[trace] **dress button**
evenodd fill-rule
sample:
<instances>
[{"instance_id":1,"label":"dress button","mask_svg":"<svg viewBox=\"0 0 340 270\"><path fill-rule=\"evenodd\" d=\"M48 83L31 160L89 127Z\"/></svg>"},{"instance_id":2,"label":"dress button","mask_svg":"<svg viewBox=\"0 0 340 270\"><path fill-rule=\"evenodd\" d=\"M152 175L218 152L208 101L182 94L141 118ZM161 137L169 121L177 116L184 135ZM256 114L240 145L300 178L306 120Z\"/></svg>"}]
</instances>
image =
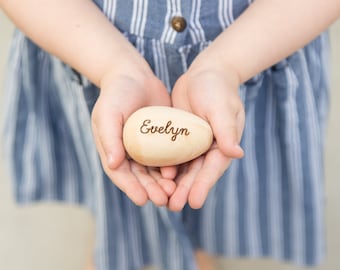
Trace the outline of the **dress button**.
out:
<instances>
[{"instance_id":1,"label":"dress button","mask_svg":"<svg viewBox=\"0 0 340 270\"><path fill-rule=\"evenodd\" d=\"M178 16L174 16L171 21L172 28L176 31L179 32L185 31L183 30L185 29L187 24L185 19L182 17Z\"/></svg>"}]
</instances>

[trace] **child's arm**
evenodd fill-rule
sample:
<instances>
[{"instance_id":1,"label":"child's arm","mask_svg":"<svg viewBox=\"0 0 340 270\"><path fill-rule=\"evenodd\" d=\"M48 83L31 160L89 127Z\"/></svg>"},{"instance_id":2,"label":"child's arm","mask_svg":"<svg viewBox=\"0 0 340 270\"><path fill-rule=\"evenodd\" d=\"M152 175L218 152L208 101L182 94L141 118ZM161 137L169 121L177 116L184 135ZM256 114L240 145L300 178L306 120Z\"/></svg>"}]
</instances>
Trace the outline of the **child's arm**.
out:
<instances>
[{"instance_id":1,"label":"child's arm","mask_svg":"<svg viewBox=\"0 0 340 270\"><path fill-rule=\"evenodd\" d=\"M129 42L125 38L107 19L104 15L92 1L88 0L0 0L0 6L18 27L37 44L47 51L57 56L86 76L101 89L99 98L95 106L92 116L93 131L98 151L105 171L117 186L121 189L137 204L142 205L149 199L158 205L167 205L168 197L174 189L174 184L172 180L162 179L161 174L154 170L141 166L126 158L122 140L122 126L127 117L138 108L149 105L171 105L170 98L165 87L154 75L147 63ZM170 168L168 175L174 175Z\"/></svg>"},{"instance_id":2,"label":"child's arm","mask_svg":"<svg viewBox=\"0 0 340 270\"><path fill-rule=\"evenodd\" d=\"M304 46L322 32L340 16L340 0L334 0L256 0L248 9L207 48L198 56L188 70L178 81L173 90L172 98L174 106L190 111L207 120L212 127L216 141L214 145L204 158L200 158L190 163L187 169L177 177L177 188L169 203L170 209L180 210L188 200L192 208L198 208L202 206L210 189L229 165L232 158L239 158L244 154L238 146L243 129L244 121L244 111L237 92L240 84Z\"/></svg>"},{"instance_id":3,"label":"child's arm","mask_svg":"<svg viewBox=\"0 0 340 270\"><path fill-rule=\"evenodd\" d=\"M256 74L286 57L305 45L317 36L334 22L340 15L340 0L287 0L283 1L279 0L256 0L235 22L214 41L212 45L207 51L210 57L213 57L212 62L217 61L223 67L234 71L241 84Z\"/></svg>"},{"instance_id":4,"label":"child's arm","mask_svg":"<svg viewBox=\"0 0 340 270\"><path fill-rule=\"evenodd\" d=\"M29 37L41 47L47 51L55 55L82 73L98 86L105 73L112 69L119 68L116 63L125 63L120 60L126 57L131 59L135 59L137 65L146 65L133 47L129 43L109 21L93 2L88 0L28 0L24 1L16 0L0 0L0 6L9 17L16 25L20 29Z\"/></svg>"}]
</instances>

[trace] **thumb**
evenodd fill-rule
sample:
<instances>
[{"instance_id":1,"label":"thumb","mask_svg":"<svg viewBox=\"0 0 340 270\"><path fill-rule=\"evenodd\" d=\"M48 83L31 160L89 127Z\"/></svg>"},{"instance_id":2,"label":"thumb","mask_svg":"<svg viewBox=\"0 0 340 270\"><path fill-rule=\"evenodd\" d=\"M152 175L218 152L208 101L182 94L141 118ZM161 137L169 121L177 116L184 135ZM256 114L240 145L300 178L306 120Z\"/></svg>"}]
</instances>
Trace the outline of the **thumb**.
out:
<instances>
[{"instance_id":1,"label":"thumb","mask_svg":"<svg viewBox=\"0 0 340 270\"><path fill-rule=\"evenodd\" d=\"M209 119L210 124L212 128L218 147L225 156L232 158L243 158L244 152L240 145L240 142L244 126L244 117L245 119L243 108L236 113L226 107L221 110L216 110L216 112L225 112L212 115L211 119Z\"/></svg>"},{"instance_id":2,"label":"thumb","mask_svg":"<svg viewBox=\"0 0 340 270\"><path fill-rule=\"evenodd\" d=\"M96 144L103 164L105 164L111 169L115 169L122 163L125 158L125 151L122 140L122 135L123 117L118 114L114 114L98 113L94 110L92 118L92 126Z\"/></svg>"}]
</instances>

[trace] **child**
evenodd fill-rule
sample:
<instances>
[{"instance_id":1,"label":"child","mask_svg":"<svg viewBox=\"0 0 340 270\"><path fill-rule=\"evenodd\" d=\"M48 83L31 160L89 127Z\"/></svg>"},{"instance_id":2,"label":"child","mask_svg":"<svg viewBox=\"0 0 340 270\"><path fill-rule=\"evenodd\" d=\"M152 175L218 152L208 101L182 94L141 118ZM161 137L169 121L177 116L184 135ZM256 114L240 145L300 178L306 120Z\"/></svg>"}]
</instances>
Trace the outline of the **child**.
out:
<instances>
[{"instance_id":1,"label":"child","mask_svg":"<svg viewBox=\"0 0 340 270\"><path fill-rule=\"evenodd\" d=\"M12 168L18 202L25 203L35 200L59 200L82 203L95 210L97 223L96 269L139 269L148 264L156 264L165 269L196 269L193 250L203 250L215 255L233 257L268 257L308 265L320 264L324 255L323 222L323 134L327 108L328 91L327 74L328 46L327 33L320 34L340 15L340 1L293 0L281 1L256 0L182 1L82 0L16 1L0 0L1 6L22 32L16 32L12 47L6 91L8 95L5 143ZM122 128L128 116L139 108L151 105L174 106L194 113L210 123L216 141L206 155L178 167L154 168L144 167L126 158L121 138Z\"/></svg>"}]
</instances>

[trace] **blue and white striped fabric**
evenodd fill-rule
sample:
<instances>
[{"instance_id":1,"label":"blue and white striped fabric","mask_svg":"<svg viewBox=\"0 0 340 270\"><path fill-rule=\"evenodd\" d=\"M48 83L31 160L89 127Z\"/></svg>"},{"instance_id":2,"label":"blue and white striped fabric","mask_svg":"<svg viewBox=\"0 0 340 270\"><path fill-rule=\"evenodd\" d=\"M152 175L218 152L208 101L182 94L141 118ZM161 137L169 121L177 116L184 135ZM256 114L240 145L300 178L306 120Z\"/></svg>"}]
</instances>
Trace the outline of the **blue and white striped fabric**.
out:
<instances>
[{"instance_id":1,"label":"blue and white striped fabric","mask_svg":"<svg viewBox=\"0 0 340 270\"><path fill-rule=\"evenodd\" d=\"M97 221L97 237L96 264L98 270L135 270L152 263L165 270L191 270L196 268L192 252L198 248L217 255L229 257L267 257L303 265L315 265L321 263L325 253L324 232L323 143L328 104L328 34L323 34L306 47L259 74L240 87L240 93L246 109L246 124L242 144L246 154L243 159L234 161L210 194L203 208L199 210L193 210L187 207L180 213L173 213L149 204L144 207L135 207L127 197L115 187L102 171L91 133L90 113L99 91L82 76L78 76L67 66L35 45L21 33L17 32L14 38L9 63L6 90L7 97L4 133L6 153L11 167L17 201L21 203L28 203L33 201L58 200L81 204L93 210ZM251 4L251 0L180 1L176 0L159 1L149 0L96 0L96 4L147 60L157 76L163 81L170 91L177 78L186 70L197 54L205 48ZM169 25L172 16L183 16L187 22L187 28L182 32L177 32Z\"/></svg>"}]
</instances>

